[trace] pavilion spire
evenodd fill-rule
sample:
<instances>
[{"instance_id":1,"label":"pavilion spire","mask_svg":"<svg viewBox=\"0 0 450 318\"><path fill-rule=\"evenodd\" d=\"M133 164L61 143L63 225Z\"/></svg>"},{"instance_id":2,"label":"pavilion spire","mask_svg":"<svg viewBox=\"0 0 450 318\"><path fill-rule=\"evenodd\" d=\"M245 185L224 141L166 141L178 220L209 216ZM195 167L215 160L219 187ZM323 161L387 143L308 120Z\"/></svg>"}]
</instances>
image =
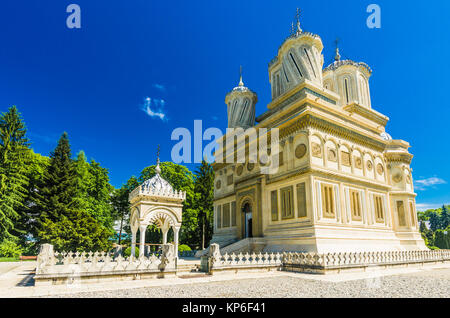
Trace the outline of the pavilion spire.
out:
<instances>
[{"instance_id":1,"label":"pavilion spire","mask_svg":"<svg viewBox=\"0 0 450 318\"><path fill-rule=\"evenodd\" d=\"M158 145L157 152L157 164L155 170L157 174L160 174L161 173L160 164L159 166L160 162L160 145Z\"/></svg>"},{"instance_id":2,"label":"pavilion spire","mask_svg":"<svg viewBox=\"0 0 450 318\"><path fill-rule=\"evenodd\" d=\"M335 61L340 61L341 56L339 52L339 45L338 47L339 42L339 38L338 37L335 41L336 48L335 55Z\"/></svg>"},{"instance_id":3,"label":"pavilion spire","mask_svg":"<svg viewBox=\"0 0 450 318\"><path fill-rule=\"evenodd\" d=\"M244 86L242 75L242 64L240 67L240 79L239 86Z\"/></svg>"}]
</instances>

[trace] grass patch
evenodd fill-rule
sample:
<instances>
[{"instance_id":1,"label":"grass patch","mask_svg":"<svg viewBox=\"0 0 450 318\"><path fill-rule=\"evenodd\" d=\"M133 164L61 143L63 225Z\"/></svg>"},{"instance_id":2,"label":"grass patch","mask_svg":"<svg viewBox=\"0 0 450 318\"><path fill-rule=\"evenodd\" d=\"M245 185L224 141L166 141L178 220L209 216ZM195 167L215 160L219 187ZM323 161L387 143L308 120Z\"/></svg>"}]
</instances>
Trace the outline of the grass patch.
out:
<instances>
[{"instance_id":1,"label":"grass patch","mask_svg":"<svg viewBox=\"0 0 450 318\"><path fill-rule=\"evenodd\" d=\"M0 262L16 262L20 261L19 258L9 257L0 257Z\"/></svg>"}]
</instances>

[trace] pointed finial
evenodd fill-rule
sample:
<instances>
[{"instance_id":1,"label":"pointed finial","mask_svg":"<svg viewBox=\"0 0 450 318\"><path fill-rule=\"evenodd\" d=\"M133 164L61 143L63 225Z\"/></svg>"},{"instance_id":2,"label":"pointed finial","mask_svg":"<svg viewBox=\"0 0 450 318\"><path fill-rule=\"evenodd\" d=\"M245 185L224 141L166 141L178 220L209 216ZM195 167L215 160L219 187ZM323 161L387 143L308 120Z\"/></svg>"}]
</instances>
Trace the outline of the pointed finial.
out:
<instances>
[{"instance_id":1,"label":"pointed finial","mask_svg":"<svg viewBox=\"0 0 450 318\"><path fill-rule=\"evenodd\" d=\"M158 145L157 152L157 165L155 169L156 173L159 174L161 173L161 170L159 165L160 161L159 157L160 155L160 145Z\"/></svg>"},{"instance_id":2,"label":"pointed finial","mask_svg":"<svg viewBox=\"0 0 450 318\"><path fill-rule=\"evenodd\" d=\"M335 41L336 48L335 61L340 61L341 56L339 52L339 46L338 48L339 39L338 37Z\"/></svg>"},{"instance_id":3,"label":"pointed finial","mask_svg":"<svg viewBox=\"0 0 450 318\"><path fill-rule=\"evenodd\" d=\"M297 24L297 28L296 33L298 36L301 32L302 34L302 30L300 26L300 17L301 11L298 7L297 9L296 18Z\"/></svg>"},{"instance_id":4,"label":"pointed finial","mask_svg":"<svg viewBox=\"0 0 450 318\"><path fill-rule=\"evenodd\" d=\"M240 79L239 86L244 86L244 85L242 77L242 64L240 67Z\"/></svg>"},{"instance_id":5,"label":"pointed finial","mask_svg":"<svg viewBox=\"0 0 450 318\"><path fill-rule=\"evenodd\" d=\"M292 22L291 27L291 34L292 36L295 32L294 26L294 22Z\"/></svg>"}]
</instances>

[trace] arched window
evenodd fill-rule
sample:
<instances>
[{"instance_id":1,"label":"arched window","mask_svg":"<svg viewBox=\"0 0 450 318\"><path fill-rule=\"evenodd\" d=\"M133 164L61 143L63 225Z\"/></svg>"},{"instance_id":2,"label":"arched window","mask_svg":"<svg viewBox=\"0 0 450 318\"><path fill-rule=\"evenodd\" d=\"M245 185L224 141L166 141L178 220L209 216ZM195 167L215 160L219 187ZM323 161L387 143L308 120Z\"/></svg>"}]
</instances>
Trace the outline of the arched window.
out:
<instances>
[{"instance_id":1,"label":"arched window","mask_svg":"<svg viewBox=\"0 0 450 318\"><path fill-rule=\"evenodd\" d=\"M349 85L348 80L346 77L344 80L344 89L346 101L346 104L349 104L350 99L349 92Z\"/></svg>"},{"instance_id":2,"label":"arched window","mask_svg":"<svg viewBox=\"0 0 450 318\"><path fill-rule=\"evenodd\" d=\"M277 90L278 92L277 97L282 94L281 89L281 83L279 74L277 74Z\"/></svg>"},{"instance_id":3,"label":"arched window","mask_svg":"<svg viewBox=\"0 0 450 318\"><path fill-rule=\"evenodd\" d=\"M244 105L242 110L241 113L239 120L239 122L243 122L242 121L244 117L245 112L246 113L249 102L249 100L247 99L245 99Z\"/></svg>"},{"instance_id":4,"label":"arched window","mask_svg":"<svg viewBox=\"0 0 450 318\"><path fill-rule=\"evenodd\" d=\"M303 75L294 57L292 53L289 53L290 57L298 72L301 78L302 76L303 78Z\"/></svg>"},{"instance_id":5,"label":"arched window","mask_svg":"<svg viewBox=\"0 0 450 318\"><path fill-rule=\"evenodd\" d=\"M306 48L303 49L309 62L311 68L313 72L314 77L318 77L316 75L315 70L310 57Z\"/></svg>"}]
</instances>

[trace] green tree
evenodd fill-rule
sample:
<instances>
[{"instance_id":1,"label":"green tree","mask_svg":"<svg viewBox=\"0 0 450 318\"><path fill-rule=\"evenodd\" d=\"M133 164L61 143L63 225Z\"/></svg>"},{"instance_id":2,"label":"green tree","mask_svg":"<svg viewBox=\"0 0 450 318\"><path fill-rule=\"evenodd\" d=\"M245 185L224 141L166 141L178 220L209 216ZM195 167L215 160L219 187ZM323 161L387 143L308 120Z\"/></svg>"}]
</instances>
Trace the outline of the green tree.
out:
<instances>
[{"instance_id":1,"label":"green tree","mask_svg":"<svg viewBox=\"0 0 450 318\"><path fill-rule=\"evenodd\" d=\"M213 187L214 183L214 172L211 165L204 160L203 160L196 173L194 184L194 189L196 197L195 205L198 215L199 224L198 228L199 232L199 240L201 243L201 249L205 249L212 237L213 233L213 211L214 189Z\"/></svg>"},{"instance_id":2,"label":"green tree","mask_svg":"<svg viewBox=\"0 0 450 318\"><path fill-rule=\"evenodd\" d=\"M440 229L441 225L441 220L439 215L437 212L433 212L429 214L430 229L434 232L439 229Z\"/></svg>"},{"instance_id":3,"label":"green tree","mask_svg":"<svg viewBox=\"0 0 450 318\"><path fill-rule=\"evenodd\" d=\"M113 233L98 222L87 212L83 210L82 199L78 187L78 180L75 165L71 157L71 151L67 133L64 133L61 137L57 146L50 156L50 163L47 170L45 171L43 180L37 190L37 209L40 213L39 215L37 235L41 243L49 243L54 245L57 250L103 250L108 249L110 245L107 238Z\"/></svg>"},{"instance_id":4,"label":"green tree","mask_svg":"<svg viewBox=\"0 0 450 318\"><path fill-rule=\"evenodd\" d=\"M15 225L21 229L20 243L24 246L27 241L36 237L37 237L37 221L40 214L36 207L37 197L37 189L42 180L43 180L44 174L49 164L49 158L33 152L31 150L31 161L27 170L27 176L29 180L25 199L23 205L20 210L20 218Z\"/></svg>"},{"instance_id":5,"label":"green tree","mask_svg":"<svg viewBox=\"0 0 450 318\"><path fill-rule=\"evenodd\" d=\"M441 249L450 249L450 236L448 231L446 231L439 229L441 230L437 230L434 234L434 246L435 246Z\"/></svg>"},{"instance_id":6,"label":"green tree","mask_svg":"<svg viewBox=\"0 0 450 318\"><path fill-rule=\"evenodd\" d=\"M16 236L17 232L22 232L15 225L21 217L20 210L23 206L27 191L28 181L27 172L27 168L30 161L30 155L29 142L26 136L26 128L21 116L16 107L12 105L5 114L4 112L0 117L0 241L6 238L12 239Z\"/></svg>"},{"instance_id":7,"label":"green tree","mask_svg":"<svg viewBox=\"0 0 450 318\"><path fill-rule=\"evenodd\" d=\"M75 161L75 169L77 177L77 184L79 192L80 207L86 211L105 227L112 229L114 220L113 215L113 208L111 204L111 197L113 189L109 182L108 170L99 166L101 165L93 160L89 163L88 163L84 152L80 150Z\"/></svg>"},{"instance_id":8,"label":"green tree","mask_svg":"<svg viewBox=\"0 0 450 318\"><path fill-rule=\"evenodd\" d=\"M448 209L445 205L443 205L440 217L440 221L441 229L444 230L450 225L450 215Z\"/></svg>"},{"instance_id":9,"label":"green tree","mask_svg":"<svg viewBox=\"0 0 450 318\"><path fill-rule=\"evenodd\" d=\"M118 242L119 246L122 242L122 234L124 230L124 222L129 214L130 210L128 198L130 192L129 188L125 184L120 188L114 190L111 200L111 204L113 209L113 215L114 219L120 219L120 225Z\"/></svg>"}]
</instances>

